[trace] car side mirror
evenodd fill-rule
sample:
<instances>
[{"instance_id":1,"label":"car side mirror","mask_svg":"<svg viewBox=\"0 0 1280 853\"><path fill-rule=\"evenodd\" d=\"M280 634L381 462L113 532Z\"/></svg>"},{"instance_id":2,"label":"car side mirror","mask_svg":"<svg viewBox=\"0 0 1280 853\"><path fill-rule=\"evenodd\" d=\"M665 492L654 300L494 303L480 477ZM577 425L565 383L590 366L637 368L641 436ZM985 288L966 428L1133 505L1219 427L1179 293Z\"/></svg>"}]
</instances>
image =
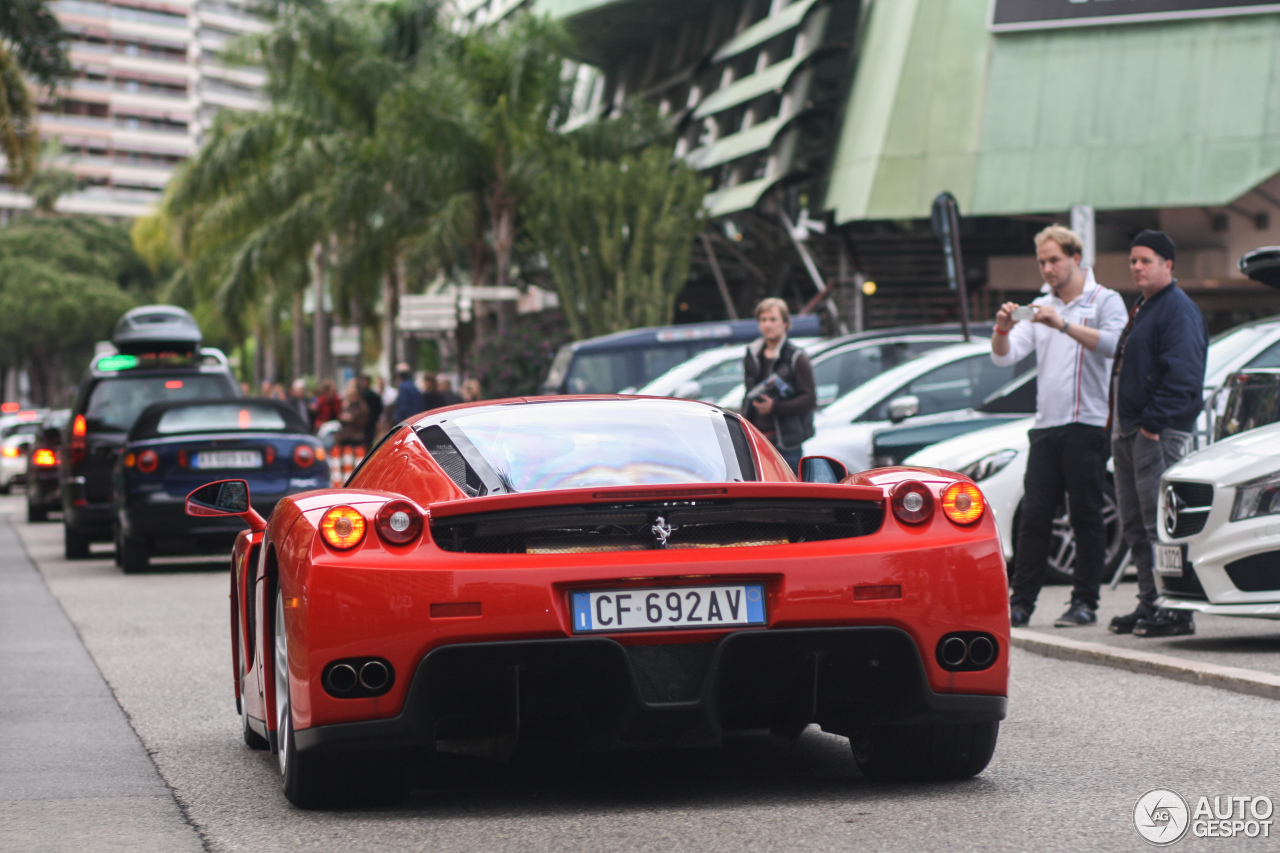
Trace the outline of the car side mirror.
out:
<instances>
[{"instance_id":1,"label":"car side mirror","mask_svg":"<svg viewBox=\"0 0 1280 853\"><path fill-rule=\"evenodd\" d=\"M800 481L808 483L838 483L844 480L849 474L847 468L840 462L829 457L819 456L807 456L800 460L799 471Z\"/></svg>"},{"instance_id":2,"label":"car side mirror","mask_svg":"<svg viewBox=\"0 0 1280 853\"><path fill-rule=\"evenodd\" d=\"M702 384L695 380L691 380L683 383L676 388L672 396L677 398L693 400L699 399L702 394Z\"/></svg>"},{"instance_id":3,"label":"car side mirror","mask_svg":"<svg viewBox=\"0 0 1280 853\"><path fill-rule=\"evenodd\" d=\"M894 399L889 403L888 410L889 420L894 423L900 422L910 417L917 415L920 407L919 398L913 395L905 395Z\"/></svg>"},{"instance_id":4,"label":"car side mirror","mask_svg":"<svg viewBox=\"0 0 1280 853\"><path fill-rule=\"evenodd\" d=\"M242 516L254 533L265 529L266 522L250 503L248 483L244 480L224 480L207 484L196 489L188 495L185 505L186 514L197 517Z\"/></svg>"}]
</instances>

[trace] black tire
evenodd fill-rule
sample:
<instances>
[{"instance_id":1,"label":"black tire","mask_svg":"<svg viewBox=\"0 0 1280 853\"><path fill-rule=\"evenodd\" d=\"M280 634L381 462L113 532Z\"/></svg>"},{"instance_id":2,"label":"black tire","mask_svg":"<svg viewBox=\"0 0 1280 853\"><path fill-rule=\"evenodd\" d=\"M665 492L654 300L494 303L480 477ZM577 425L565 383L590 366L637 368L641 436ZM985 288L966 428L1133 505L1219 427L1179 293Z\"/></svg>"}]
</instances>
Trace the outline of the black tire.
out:
<instances>
[{"instance_id":1,"label":"black tire","mask_svg":"<svg viewBox=\"0 0 1280 853\"><path fill-rule=\"evenodd\" d=\"M64 524L64 554L66 559L71 560L88 558L90 554L90 541L88 536L81 531L68 524Z\"/></svg>"},{"instance_id":2,"label":"black tire","mask_svg":"<svg viewBox=\"0 0 1280 853\"><path fill-rule=\"evenodd\" d=\"M285 797L297 808L308 809L384 803L401 797L408 789L407 764L401 755L360 753L339 755L298 751L293 733L288 678L282 675L288 672L288 650L283 629L283 596L277 591L273 634L277 724L277 752Z\"/></svg>"},{"instance_id":3,"label":"black tire","mask_svg":"<svg viewBox=\"0 0 1280 853\"><path fill-rule=\"evenodd\" d=\"M858 727L849 741L859 770L869 779L887 782L908 782L958 780L972 777L983 771L992 757L998 737L999 722L943 724L909 726L867 725Z\"/></svg>"},{"instance_id":4,"label":"black tire","mask_svg":"<svg viewBox=\"0 0 1280 853\"><path fill-rule=\"evenodd\" d=\"M150 565L151 545L150 541L139 537L122 537L120 546L117 550L119 557L119 563L124 573L129 574L144 572L148 570Z\"/></svg>"},{"instance_id":5,"label":"black tire","mask_svg":"<svg viewBox=\"0 0 1280 853\"><path fill-rule=\"evenodd\" d=\"M46 508L38 507L29 502L27 504L27 521L31 523L47 522L48 518L48 511Z\"/></svg>"}]
</instances>

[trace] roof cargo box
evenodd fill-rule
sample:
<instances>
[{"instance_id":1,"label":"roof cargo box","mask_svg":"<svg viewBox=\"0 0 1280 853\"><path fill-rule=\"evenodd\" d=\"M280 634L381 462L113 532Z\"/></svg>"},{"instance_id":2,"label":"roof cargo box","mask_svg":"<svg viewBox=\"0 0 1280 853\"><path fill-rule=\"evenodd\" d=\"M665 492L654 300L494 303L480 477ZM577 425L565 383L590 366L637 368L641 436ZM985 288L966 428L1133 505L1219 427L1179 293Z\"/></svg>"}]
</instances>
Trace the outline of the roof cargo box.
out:
<instances>
[{"instance_id":1,"label":"roof cargo box","mask_svg":"<svg viewBox=\"0 0 1280 853\"><path fill-rule=\"evenodd\" d=\"M121 354L157 353L161 352L192 353L198 350L201 342L201 333L195 319L185 310L176 306L162 305L152 305L135 308L125 313L116 324L111 342Z\"/></svg>"}]
</instances>

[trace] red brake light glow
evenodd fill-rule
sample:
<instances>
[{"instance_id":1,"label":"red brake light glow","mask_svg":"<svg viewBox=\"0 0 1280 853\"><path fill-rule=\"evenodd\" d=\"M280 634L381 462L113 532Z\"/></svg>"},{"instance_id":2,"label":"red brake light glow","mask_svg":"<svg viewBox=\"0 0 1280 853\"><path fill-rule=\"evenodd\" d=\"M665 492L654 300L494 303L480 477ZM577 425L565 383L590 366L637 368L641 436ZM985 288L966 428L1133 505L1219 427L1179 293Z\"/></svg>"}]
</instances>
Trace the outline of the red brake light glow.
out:
<instances>
[{"instance_id":1,"label":"red brake light glow","mask_svg":"<svg viewBox=\"0 0 1280 853\"><path fill-rule=\"evenodd\" d=\"M11 414L19 411L21 407L19 403L15 402L5 402L0 405L0 413Z\"/></svg>"},{"instance_id":2,"label":"red brake light glow","mask_svg":"<svg viewBox=\"0 0 1280 853\"><path fill-rule=\"evenodd\" d=\"M136 463L138 471L147 474L154 473L158 467L158 456L154 450L145 450L138 454Z\"/></svg>"},{"instance_id":3,"label":"red brake light glow","mask_svg":"<svg viewBox=\"0 0 1280 853\"><path fill-rule=\"evenodd\" d=\"M73 424L72 435L79 437L84 437L87 433L87 422L84 415L80 414L75 417Z\"/></svg>"},{"instance_id":4,"label":"red brake light glow","mask_svg":"<svg viewBox=\"0 0 1280 853\"><path fill-rule=\"evenodd\" d=\"M20 449L16 446L5 446L0 452L2 452L4 457L9 458L17 458L20 454Z\"/></svg>"},{"instance_id":5,"label":"red brake light glow","mask_svg":"<svg viewBox=\"0 0 1280 853\"><path fill-rule=\"evenodd\" d=\"M238 415L238 424L241 429L248 429L251 423L251 415L249 409L240 409Z\"/></svg>"},{"instance_id":6,"label":"red brake light glow","mask_svg":"<svg viewBox=\"0 0 1280 853\"><path fill-rule=\"evenodd\" d=\"M270 465L273 464L276 458L276 449L274 445L268 444L264 450L264 460L266 465Z\"/></svg>"},{"instance_id":7,"label":"red brake light glow","mask_svg":"<svg viewBox=\"0 0 1280 853\"><path fill-rule=\"evenodd\" d=\"M953 523L964 525L973 524L981 518L985 509L985 500L979 488L971 482L961 481L951 484L943 493L941 501L943 512Z\"/></svg>"},{"instance_id":8,"label":"red brake light glow","mask_svg":"<svg viewBox=\"0 0 1280 853\"><path fill-rule=\"evenodd\" d=\"M353 548L362 541L366 528L365 518L351 506L337 506L327 511L321 519L320 530L323 538L331 547L342 550Z\"/></svg>"},{"instance_id":9,"label":"red brake light glow","mask_svg":"<svg viewBox=\"0 0 1280 853\"><path fill-rule=\"evenodd\" d=\"M52 467L58 464L57 454L53 449L42 448L36 450L33 456L32 461L35 466L42 467Z\"/></svg>"},{"instance_id":10,"label":"red brake light glow","mask_svg":"<svg viewBox=\"0 0 1280 853\"><path fill-rule=\"evenodd\" d=\"M164 387L172 390L181 389L184 385L183 380L170 380L166 381Z\"/></svg>"},{"instance_id":11,"label":"red brake light glow","mask_svg":"<svg viewBox=\"0 0 1280 853\"><path fill-rule=\"evenodd\" d=\"M375 519L377 532L382 539L390 544L401 545L414 541L421 533L423 525L423 516L418 509L406 501L390 501L381 508Z\"/></svg>"}]
</instances>

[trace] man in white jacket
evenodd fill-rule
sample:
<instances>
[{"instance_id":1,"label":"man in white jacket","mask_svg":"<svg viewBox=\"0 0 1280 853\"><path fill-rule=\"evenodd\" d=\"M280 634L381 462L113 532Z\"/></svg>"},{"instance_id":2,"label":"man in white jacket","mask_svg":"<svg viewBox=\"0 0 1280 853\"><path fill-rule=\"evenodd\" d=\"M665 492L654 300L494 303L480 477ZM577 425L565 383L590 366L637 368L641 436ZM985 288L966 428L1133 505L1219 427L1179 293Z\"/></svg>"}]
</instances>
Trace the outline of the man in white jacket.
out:
<instances>
[{"instance_id":1,"label":"man in white jacket","mask_svg":"<svg viewBox=\"0 0 1280 853\"><path fill-rule=\"evenodd\" d=\"M1107 429L1110 370L1117 343L1127 321L1127 312L1119 294L1096 283L1090 269L1081 267L1082 244L1077 234L1056 224L1036 234L1035 243L1045 291L1027 310L1006 302L997 313L992 338L992 360L999 365L1012 365L1034 351L1037 357L1037 414L1030 441L1020 521L1016 536L1015 561L1010 600L1011 624L1016 627L1028 625L1047 569L1053 521L1066 493L1076 545L1073 592L1068 609L1054 623L1059 627L1095 624L1106 551L1105 527L1102 514L1106 463L1111 448Z\"/></svg>"}]
</instances>

